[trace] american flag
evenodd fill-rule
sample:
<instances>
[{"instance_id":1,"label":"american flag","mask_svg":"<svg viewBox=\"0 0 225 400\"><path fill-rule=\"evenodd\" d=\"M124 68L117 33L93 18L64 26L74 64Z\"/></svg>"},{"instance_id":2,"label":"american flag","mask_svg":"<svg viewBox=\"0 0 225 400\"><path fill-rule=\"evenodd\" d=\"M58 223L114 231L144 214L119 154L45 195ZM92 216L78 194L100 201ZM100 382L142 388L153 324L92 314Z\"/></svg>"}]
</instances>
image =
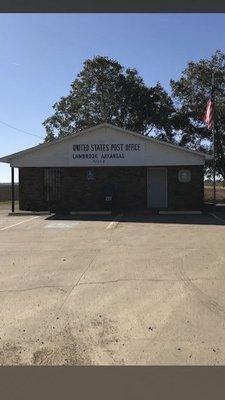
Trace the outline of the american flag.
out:
<instances>
[{"instance_id":1,"label":"american flag","mask_svg":"<svg viewBox=\"0 0 225 400\"><path fill-rule=\"evenodd\" d=\"M214 97L213 92L212 90L211 95L207 103L206 112L205 111L204 121L207 125L207 126L210 131L213 127L214 123Z\"/></svg>"}]
</instances>

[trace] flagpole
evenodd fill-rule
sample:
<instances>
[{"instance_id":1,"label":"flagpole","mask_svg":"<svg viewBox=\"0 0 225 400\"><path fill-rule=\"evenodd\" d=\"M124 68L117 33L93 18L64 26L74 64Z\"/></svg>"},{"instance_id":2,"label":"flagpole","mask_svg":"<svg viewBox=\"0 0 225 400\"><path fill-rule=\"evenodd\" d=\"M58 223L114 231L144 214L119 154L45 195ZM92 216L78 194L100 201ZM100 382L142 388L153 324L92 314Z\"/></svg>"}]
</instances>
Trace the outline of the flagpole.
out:
<instances>
[{"instance_id":1,"label":"flagpole","mask_svg":"<svg viewBox=\"0 0 225 400\"><path fill-rule=\"evenodd\" d=\"M214 126L212 130L213 138L213 203L215 207L216 205L216 170L215 153L215 131Z\"/></svg>"},{"instance_id":2,"label":"flagpole","mask_svg":"<svg viewBox=\"0 0 225 400\"><path fill-rule=\"evenodd\" d=\"M216 151L215 144L215 126L214 122L215 112L215 99L214 88L215 74L216 73L212 72L212 85L213 103L213 119L212 132L212 136L213 154L213 202L214 208L216 205L216 162L215 155Z\"/></svg>"}]
</instances>

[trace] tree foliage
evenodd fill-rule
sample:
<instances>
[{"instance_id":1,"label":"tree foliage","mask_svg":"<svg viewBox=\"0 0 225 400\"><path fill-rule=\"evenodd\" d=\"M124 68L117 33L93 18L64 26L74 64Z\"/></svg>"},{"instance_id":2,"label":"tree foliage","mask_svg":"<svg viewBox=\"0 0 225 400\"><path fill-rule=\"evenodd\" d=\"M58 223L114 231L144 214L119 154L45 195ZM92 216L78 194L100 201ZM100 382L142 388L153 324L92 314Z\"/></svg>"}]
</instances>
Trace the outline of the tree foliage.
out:
<instances>
[{"instance_id":1,"label":"tree foliage","mask_svg":"<svg viewBox=\"0 0 225 400\"><path fill-rule=\"evenodd\" d=\"M216 159L216 166L217 172L225 178L225 54L220 51L216 51L214 55L208 59L202 59L197 62L189 62L185 70L183 71L180 79L176 81L171 80L172 94L177 108L176 119L181 129L180 134L180 144L185 146L194 148L200 150L212 151L212 132L208 130L203 121L204 114L206 110L206 106L211 92L212 72L215 73L215 137Z\"/></svg>"},{"instance_id":2,"label":"tree foliage","mask_svg":"<svg viewBox=\"0 0 225 400\"><path fill-rule=\"evenodd\" d=\"M215 125L216 147L216 164L217 172L225 178L225 54L217 50L210 59L202 59L196 62L190 61L177 81L171 80L172 96L171 98L158 82L153 88L147 86L134 68L125 68L115 60L100 56L85 61L82 70L72 83L68 96L63 97L53 105L54 113L43 122L46 129L46 142L105 122L146 135L153 134L159 139L202 151L212 151L212 134L203 123L203 119L211 89L211 80L212 72L215 72Z\"/></svg>"},{"instance_id":3,"label":"tree foliage","mask_svg":"<svg viewBox=\"0 0 225 400\"><path fill-rule=\"evenodd\" d=\"M71 89L69 95L60 99L54 106L54 114L43 122L47 133L45 141L50 141L57 137L61 137L101 123L106 122L143 134L147 134L153 130L162 135L164 140L173 141L173 118L175 111L172 100L159 83L154 87L149 87L145 85L143 80L138 74L136 69L128 68L126 69L116 61L103 56L98 56L91 59L86 60L82 70L71 85Z\"/></svg>"}]
</instances>

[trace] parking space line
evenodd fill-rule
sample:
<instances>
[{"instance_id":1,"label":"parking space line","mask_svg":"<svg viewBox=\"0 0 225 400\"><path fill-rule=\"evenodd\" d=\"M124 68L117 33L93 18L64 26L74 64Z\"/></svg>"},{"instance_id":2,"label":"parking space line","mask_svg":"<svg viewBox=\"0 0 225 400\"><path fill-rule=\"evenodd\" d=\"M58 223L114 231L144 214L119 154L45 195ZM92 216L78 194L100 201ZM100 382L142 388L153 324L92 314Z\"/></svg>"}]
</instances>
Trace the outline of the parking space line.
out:
<instances>
[{"instance_id":1,"label":"parking space line","mask_svg":"<svg viewBox=\"0 0 225 400\"><path fill-rule=\"evenodd\" d=\"M1 228L0 230L2 231L13 227L21 224L32 220L36 218L39 218L39 216L35 216L35 217L30 218L19 222L15 224Z\"/></svg>"},{"instance_id":2,"label":"parking space line","mask_svg":"<svg viewBox=\"0 0 225 400\"><path fill-rule=\"evenodd\" d=\"M114 220L110 222L108 226L106 227L107 231L109 229L117 228L116 227L119 223L120 219L122 215L121 213L120 215L116 216Z\"/></svg>"}]
</instances>

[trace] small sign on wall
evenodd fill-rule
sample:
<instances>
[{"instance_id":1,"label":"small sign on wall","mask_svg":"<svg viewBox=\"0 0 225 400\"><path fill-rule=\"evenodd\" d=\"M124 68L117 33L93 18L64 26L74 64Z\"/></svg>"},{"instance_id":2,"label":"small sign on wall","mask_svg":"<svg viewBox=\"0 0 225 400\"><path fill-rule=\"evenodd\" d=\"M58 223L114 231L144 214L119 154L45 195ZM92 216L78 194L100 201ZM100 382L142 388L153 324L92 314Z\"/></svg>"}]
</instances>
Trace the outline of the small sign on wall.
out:
<instances>
[{"instance_id":1,"label":"small sign on wall","mask_svg":"<svg viewBox=\"0 0 225 400\"><path fill-rule=\"evenodd\" d=\"M190 170L184 169L180 169L182 170L179 170L178 174L178 178L179 182L186 183L190 182L191 178L191 174Z\"/></svg>"},{"instance_id":2,"label":"small sign on wall","mask_svg":"<svg viewBox=\"0 0 225 400\"><path fill-rule=\"evenodd\" d=\"M106 196L105 199L105 201L110 202L108 201L112 201L112 196Z\"/></svg>"},{"instance_id":3,"label":"small sign on wall","mask_svg":"<svg viewBox=\"0 0 225 400\"><path fill-rule=\"evenodd\" d=\"M87 170L86 177L88 181L94 181L95 179L95 175L93 171L91 170Z\"/></svg>"}]
</instances>

